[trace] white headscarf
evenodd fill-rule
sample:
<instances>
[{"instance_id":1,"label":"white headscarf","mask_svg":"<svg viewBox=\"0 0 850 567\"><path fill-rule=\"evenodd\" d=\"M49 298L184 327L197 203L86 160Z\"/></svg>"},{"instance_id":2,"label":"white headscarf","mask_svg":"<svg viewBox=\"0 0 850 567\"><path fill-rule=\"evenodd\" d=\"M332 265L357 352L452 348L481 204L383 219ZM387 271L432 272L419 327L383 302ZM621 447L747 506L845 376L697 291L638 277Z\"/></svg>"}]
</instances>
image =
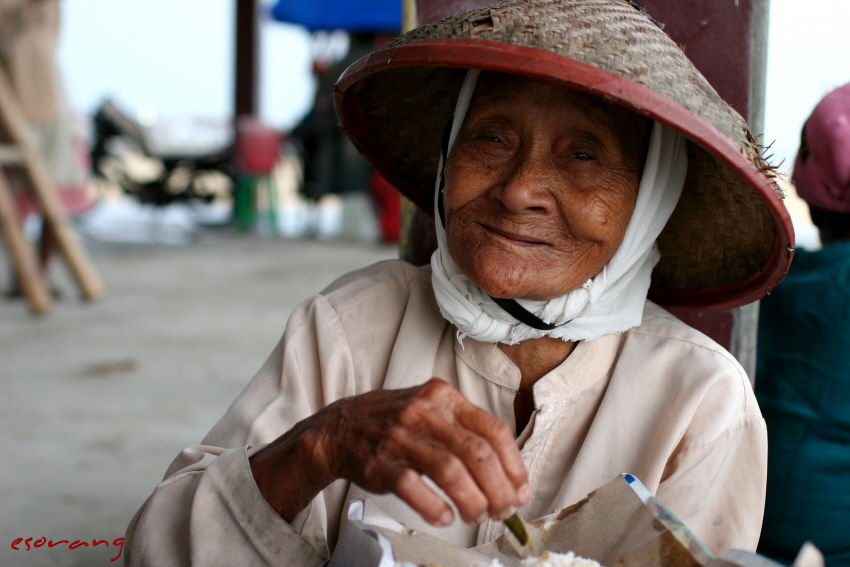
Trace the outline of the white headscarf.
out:
<instances>
[{"instance_id":1,"label":"white headscarf","mask_svg":"<svg viewBox=\"0 0 850 567\"><path fill-rule=\"evenodd\" d=\"M580 287L560 297L546 301L516 299L521 306L546 322L561 325L551 330L539 330L518 321L499 306L482 290L462 273L449 255L445 232L437 208L439 201L435 192L435 218L438 246L431 259L434 290L442 315L458 328L458 339L468 336L483 342L515 344L526 339L549 336L569 341L589 340L611 333L620 333L640 324L653 268L660 258L655 242L676 206L683 187L687 170L687 159L685 138L668 126L655 121L634 210L621 244L609 262L600 273ZM446 155L451 151L467 113L481 71L469 70L465 78L456 107ZM440 191L443 163L441 158L435 191Z\"/></svg>"}]
</instances>

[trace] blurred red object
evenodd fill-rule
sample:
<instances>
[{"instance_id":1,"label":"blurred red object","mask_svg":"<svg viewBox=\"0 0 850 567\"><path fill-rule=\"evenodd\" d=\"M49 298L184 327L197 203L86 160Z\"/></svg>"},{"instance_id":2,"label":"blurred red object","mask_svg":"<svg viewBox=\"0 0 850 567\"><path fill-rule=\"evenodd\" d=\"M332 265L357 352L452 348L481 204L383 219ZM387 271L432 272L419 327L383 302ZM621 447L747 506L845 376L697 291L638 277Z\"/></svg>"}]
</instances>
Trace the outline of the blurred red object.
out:
<instances>
[{"instance_id":1,"label":"blurred red object","mask_svg":"<svg viewBox=\"0 0 850 567\"><path fill-rule=\"evenodd\" d=\"M72 142L73 148L73 159L68 167L74 171L67 175L68 179L58 182L54 181L53 185L67 213L72 216L76 216L86 212L94 206L96 199L96 192L90 185L84 174L79 172L86 172L90 170L89 151L82 139L75 137ZM40 209L31 196L23 187L18 187L13 192L19 216L23 218L34 213L40 213ZM78 177L80 179L69 180Z\"/></svg>"},{"instance_id":2,"label":"blurred red object","mask_svg":"<svg viewBox=\"0 0 850 567\"><path fill-rule=\"evenodd\" d=\"M94 192L85 184L79 184L77 185L57 186L56 190L60 199L67 213L72 216L81 214L89 210L95 204ZM15 191L14 195L19 214L23 217L33 213L39 213L40 210L33 200L31 196L21 191Z\"/></svg>"},{"instance_id":3,"label":"blurred red object","mask_svg":"<svg viewBox=\"0 0 850 567\"><path fill-rule=\"evenodd\" d=\"M264 124L252 117L243 117L238 120L237 127L236 152L240 173L256 175L269 175L277 162L280 148L283 142L283 137L277 130Z\"/></svg>"},{"instance_id":4,"label":"blurred red object","mask_svg":"<svg viewBox=\"0 0 850 567\"><path fill-rule=\"evenodd\" d=\"M381 234L384 241L391 243L399 242L401 210L400 193L385 179L377 173L373 173L370 182L371 190L376 204L378 221Z\"/></svg>"}]
</instances>

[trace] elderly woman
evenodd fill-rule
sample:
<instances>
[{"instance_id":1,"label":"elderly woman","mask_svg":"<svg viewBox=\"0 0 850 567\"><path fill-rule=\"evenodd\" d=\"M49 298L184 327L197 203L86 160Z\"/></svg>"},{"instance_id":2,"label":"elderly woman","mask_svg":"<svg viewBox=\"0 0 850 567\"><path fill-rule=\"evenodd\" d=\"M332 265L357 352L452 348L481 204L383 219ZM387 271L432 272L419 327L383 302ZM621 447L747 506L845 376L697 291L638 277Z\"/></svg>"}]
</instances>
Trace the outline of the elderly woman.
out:
<instances>
[{"instance_id":1,"label":"elderly woman","mask_svg":"<svg viewBox=\"0 0 850 567\"><path fill-rule=\"evenodd\" d=\"M646 298L681 307L722 309L756 299L777 283L790 262L790 223L743 121L716 94L666 35L629 2L617 0L512 0L417 29L348 69L336 87L337 109L346 132L383 175L419 205L434 208L438 247L428 268L391 260L345 276L297 308L272 356L200 446L185 449L130 525L129 565L321 565L333 551L346 501L367 496L399 521L468 548L495 540L515 509L529 521L571 504L624 471L635 475L716 553L730 547L755 549L763 510L766 458L765 427L744 371L726 351Z\"/></svg>"}]
</instances>

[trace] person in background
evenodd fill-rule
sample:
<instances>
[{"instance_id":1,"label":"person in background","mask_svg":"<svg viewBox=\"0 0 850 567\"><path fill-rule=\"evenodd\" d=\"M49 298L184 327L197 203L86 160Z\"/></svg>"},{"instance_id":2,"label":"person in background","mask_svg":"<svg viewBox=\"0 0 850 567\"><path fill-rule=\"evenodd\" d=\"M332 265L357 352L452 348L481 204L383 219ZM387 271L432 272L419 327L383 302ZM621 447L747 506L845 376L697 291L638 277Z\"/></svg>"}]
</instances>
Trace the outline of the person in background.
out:
<instances>
[{"instance_id":1,"label":"person in background","mask_svg":"<svg viewBox=\"0 0 850 567\"><path fill-rule=\"evenodd\" d=\"M327 53L316 57L313 63L313 74L317 81L316 95L312 108L291 133L291 137L299 148L303 164L303 181L301 193L316 209L312 231L318 239L329 239L338 236L342 229L342 205L339 197L346 194L365 193L370 190L370 166L346 137L339 125L333 106L333 86L340 74L351 64L376 49L377 33L363 33L349 34L349 46L345 57L336 61L328 60Z\"/></svg>"},{"instance_id":2,"label":"person in background","mask_svg":"<svg viewBox=\"0 0 850 567\"><path fill-rule=\"evenodd\" d=\"M57 0L0 0L0 62L10 81L28 121L34 125L43 125L56 121L60 112L59 79L56 64L56 52L59 34L60 18L59 4Z\"/></svg>"},{"instance_id":3,"label":"person in background","mask_svg":"<svg viewBox=\"0 0 850 567\"><path fill-rule=\"evenodd\" d=\"M803 541L811 541L824 552L827 567L850 566L850 423L850 83L830 92L817 106L805 124L793 176L799 195L808 203L813 223L817 226L824 247L817 251L799 250L784 282L762 302L759 329L756 393L768 426L769 454L766 510L759 552L790 564Z\"/></svg>"},{"instance_id":4,"label":"person in background","mask_svg":"<svg viewBox=\"0 0 850 567\"><path fill-rule=\"evenodd\" d=\"M74 115L63 89L57 56L61 17L59 0L0 0L0 71L5 73L28 124L31 141L42 159L64 205L71 214L80 213L88 209L93 201L87 185L82 153L78 151ZM45 269L53 244L48 227L40 222L37 208L25 191L19 189L12 180L20 216L36 226L40 225L41 262ZM18 295L16 279L13 275L12 295Z\"/></svg>"},{"instance_id":5,"label":"person in background","mask_svg":"<svg viewBox=\"0 0 850 567\"><path fill-rule=\"evenodd\" d=\"M301 192L304 198L315 206L316 216L312 230L317 238L326 239L338 236L342 227L342 211L338 196L359 192L369 193L374 203L379 235L385 242L398 242L400 216L400 194L367 163L340 128L333 106L333 85L344 70L356 61L392 40L392 35L380 32L361 32L348 34L349 43L346 55L338 61L330 61L327 52L317 56L313 63L313 73L318 83L313 107L291 133L289 138L294 139L303 163L303 181Z\"/></svg>"}]
</instances>

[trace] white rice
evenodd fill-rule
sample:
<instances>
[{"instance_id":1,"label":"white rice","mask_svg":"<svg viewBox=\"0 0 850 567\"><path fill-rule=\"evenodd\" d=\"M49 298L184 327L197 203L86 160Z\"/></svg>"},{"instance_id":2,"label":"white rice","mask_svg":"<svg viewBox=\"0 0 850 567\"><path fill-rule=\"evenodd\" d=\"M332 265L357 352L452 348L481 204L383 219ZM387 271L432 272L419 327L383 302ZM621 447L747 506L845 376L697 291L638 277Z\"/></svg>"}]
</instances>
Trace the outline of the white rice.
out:
<instances>
[{"instance_id":1,"label":"white rice","mask_svg":"<svg viewBox=\"0 0 850 567\"><path fill-rule=\"evenodd\" d=\"M521 563L522 567L602 567L597 561L581 557L576 555L571 551L564 554L546 551L539 557L533 557L524 559ZM499 561L494 559L490 567L504 567Z\"/></svg>"}]
</instances>

